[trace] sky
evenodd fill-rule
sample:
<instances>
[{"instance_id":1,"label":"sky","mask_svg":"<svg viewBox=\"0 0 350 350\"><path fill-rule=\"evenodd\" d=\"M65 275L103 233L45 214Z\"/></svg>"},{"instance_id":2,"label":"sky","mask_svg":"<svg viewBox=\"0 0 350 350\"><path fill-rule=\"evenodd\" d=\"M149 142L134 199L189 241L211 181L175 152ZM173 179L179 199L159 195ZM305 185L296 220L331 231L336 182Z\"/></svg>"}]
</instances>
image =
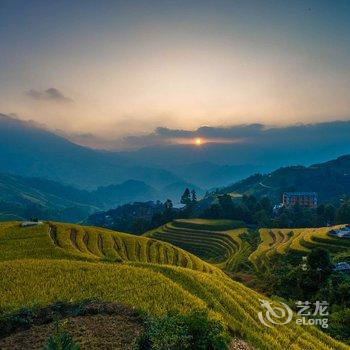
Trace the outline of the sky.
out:
<instances>
[{"instance_id":1,"label":"sky","mask_svg":"<svg viewBox=\"0 0 350 350\"><path fill-rule=\"evenodd\" d=\"M248 1L179 1L79 1L75 0L43 1L0 0L0 112L26 120L34 120L79 142L98 147L123 147L125 141L137 136L157 134L157 128L169 128L173 130L198 130L201 126L220 127L257 123L272 126L350 119L350 0L312 1Z\"/></svg>"}]
</instances>

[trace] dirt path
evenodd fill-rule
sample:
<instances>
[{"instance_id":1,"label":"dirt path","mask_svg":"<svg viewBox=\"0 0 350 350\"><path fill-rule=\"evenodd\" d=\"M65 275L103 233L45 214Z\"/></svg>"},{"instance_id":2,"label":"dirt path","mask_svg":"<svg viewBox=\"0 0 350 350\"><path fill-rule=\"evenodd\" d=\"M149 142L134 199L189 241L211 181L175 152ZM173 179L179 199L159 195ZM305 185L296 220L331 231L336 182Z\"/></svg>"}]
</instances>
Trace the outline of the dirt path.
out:
<instances>
[{"instance_id":1,"label":"dirt path","mask_svg":"<svg viewBox=\"0 0 350 350\"><path fill-rule=\"evenodd\" d=\"M252 347L242 340L238 339L234 339L231 343L229 349L232 350L255 350Z\"/></svg>"},{"instance_id":2,"label":"dirt path","mask_svg":"<svg viewBox=\"0 0 350 350\"><path fill-rule=\"evenodd\" d=\"M70 231L70 239L72 243L73 247L79 251L81 251L81 250L77 242L77 230L75 228L71 228Z\"/></svg>"},{"instance_id":3,"label":"dirt path","mask_svg":"<svg viewBox=\"0 0 350 350\"><path fill-rule=\"evenodd\" d=\"M110 350L133 350L136 340L142 331L142 325L137 315L131 310L111 303L103 306L105 308L103 314L95 314L101 306L96 304L96 310L92 310L90 314L64 318L60 322L66 331L70 333L83 350L95 350L99 349ZM0 350L41 350L49 337L55 333L56 326L53 322L47 323L45 319L36 321L40 324L33 325L30 329L22 331L18 331L0 340Z\"/></svg>"},{"instance_id":4,"label":"dirt path","mask_svg":"<svg viewBox=\"0 0 350 350\"><path fill-rule=\"evenodd\" d=\"M98 242L98 247L99 251L102 256L105 256L104 248L104 244L102 235L100 234L99 233L97 238Z\"/></svg>"},{"instance_id":5,"label":"dirt path","mask_svg":"<svg viewBox=\"0 0 350 350\"><path fill-rule=\"evenodd\" d=\"M103 349L107 350L110 349L133 349L136 339L140 333L142 328L132 318L128 318L124 316L114 315L93 315L91 316L82 316L66 319L65 329L73 336L74 340L78 342L82 350ZM53 323L40 326L35 326L28 330L17 333L0 341L0 348L3 350L31 350L42 349L48 338L54 333L55 327Z\"/></svg>"},{"instance_id":6,"label":"dirt path","mask_svg":"<svg viewBox=\"0 0 350 350\"><path fill-rule=\"evenodd\" d=\"M54 245L58 246L59 247L60 247L57 236L57 227L53 225L49 225L48 232L49 235Z\"/></svg>"}]
</instances>

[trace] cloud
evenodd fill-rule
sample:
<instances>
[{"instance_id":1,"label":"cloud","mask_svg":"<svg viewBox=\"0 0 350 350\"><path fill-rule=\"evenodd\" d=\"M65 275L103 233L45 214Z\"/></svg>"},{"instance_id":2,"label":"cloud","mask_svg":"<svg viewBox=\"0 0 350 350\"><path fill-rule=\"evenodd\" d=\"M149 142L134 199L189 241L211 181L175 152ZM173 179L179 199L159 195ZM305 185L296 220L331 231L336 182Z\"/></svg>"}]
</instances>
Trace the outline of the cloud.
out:
<instances>
[{"instance_id":1,"label":"cloud","mask_svg":"<svg viewBox=\"0 0 350 350\"><path fill-rule=\"evenodd\" d=\"M191 141L197 137L202 137L208 142L221 144L233 143L237 143L259 147L263 145L266 147L278 147L281 145L287 145L290 147L303 147L307 146L311 147L315 143L321 143L325 144L334 142L350 133L350 121L336 121L332 122L327 122L311 124L300 124L283 127L269 127L262 124L250 124L222 127L221 126L215 127L203 126L194 130L174 129L159 127L149 134L128 136L123 139L124 146L134 148L181 143L186 144L186 140Z\"/></svg>"},{"instance_id":2,"label":"cloud","mask_svg":"<svg viewBox=\"0 0 350 350\"><path fill-rule=\"evenodd\" d=\"M115 138L106 138L89 132L85 133L80 133L68 132L61 130L56 129L54 132L59 135L79 145L87 147L96 149L109 150L114 150L126 148L121 139Z\"/></svg>"},{"instance_id":3,"label":"cloud","mask_svg":"<svg viewBox=\"0 0 350 350\"><path fill-rule=\"evenodd\" d=\"M200 127L195 130L176 129L172 129L164 127L158 127L151 133L143 135L134 135L123 138L124 144L129 147L135 148L156 145L165 145L171 143L180 143L186 144L188 140L190 143L195 138L200 137L205 138L207 142L218 143L234 143L238 141L242 142L243 140L254 137L257 137L263 134L266 128L263 124L248 124L246 125L240 125L225 127L212 127L206 126Z\"/></svg>"},{"instance_id":4,"label":"cloud","mask_svg":"<svg viewBox=\"0 0 350 350\"><path fill-rule=\"evenodd\" d=\"M281 166L300 164L313 164L328 159L332 159L344 154L350 154L349 136L350 132L350 120L309 124L302 124L283 127L272 127L256 124L225 127L205 127L196 129L192 131L173 129L156 129L153 133L125 139L125 146L141 148L132 154L134 158L144 161L151 161L161 166L177 167L182 164L209 162L224 165L242 165L247 164L258 166L266 172ZM200 137L209 142L198 148L194 146L194 137ZM174 143L173 139L180 139L179 144Z\"/></svg>"},{"instance_id":5,"label":"cloud","mask_svg":"<svg viewBox=\"0 0 350 350\"><path fill-rule=\"evenodd\" d=\"M299 124L282 127L278 126L273 127L260 124L250 124L230 126L204 126L193 130L159 127L149 133L129 135L123 138L114 137L103 134L90 133L86 132L80 133L60 133L65 137L76 143L93 148L126 151L133 156L143 161L153 161L163 165L170 161L175 164L186 163L204 162L208 161L220 164L250 164L275 167L291 164L310 164L350 153L349 137L350 133L350 120L308 124ZM194 147L194 140L198 137L203 138L205 142L201 148Z\"/></svg>"},{"instance_id":6,"label":"cloud","mask_svg":"<svg viewBox=\"0 0 350 350\"><path fill-rule=\"evenodd\" d=\"M59 102L70 103L74 101L71 98L67 97L59 90L55 88L51 87L44 91L40 91L33 89L30 90L25 93L27 96L35 100L54 101Z\"/></svg>"}]
</instances>

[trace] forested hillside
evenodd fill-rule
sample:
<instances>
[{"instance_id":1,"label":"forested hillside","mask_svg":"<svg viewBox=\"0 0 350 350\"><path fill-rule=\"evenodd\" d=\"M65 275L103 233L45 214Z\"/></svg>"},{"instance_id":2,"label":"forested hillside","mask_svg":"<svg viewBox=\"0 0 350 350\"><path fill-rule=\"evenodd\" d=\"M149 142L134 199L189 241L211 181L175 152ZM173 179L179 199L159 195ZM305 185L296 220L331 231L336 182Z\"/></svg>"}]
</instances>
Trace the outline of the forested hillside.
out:
<instances>
[{"instance_id":1,"label":"forested hillside","mask_svg":"<svg viewBox=\"0 0 350 350\"><path fill-rule=\"evenodd\" d=\"M318 196L320 202L336 202L342 197L350 195L350 155L345 155L334 160L323 163L311 165L310 167L298 166L284 167L265 175L257 174L251 176L230 186L220 189L219 193L229 193L250 194L258 197L267 196L276 202L281 201L281 196L283 192L303 191L313 192L317 192Z\"/></svg>"},{"instance_id":2,"label":"forested hillside","mask_svg":"<svg viewBox=\"0 0 350 350\"><path fill-rule=\"evenodd\" d=\"M84 219L90 214L97 210L101 206L101 202L93 195L86 191L76 189L72 186L64 185L53 181L37 178L29 178L7 174L0 174L0 220L19 219L29 219L33 217L37 217L41 219L52 219L77 222Z\"/></svg>"}]
</instances>

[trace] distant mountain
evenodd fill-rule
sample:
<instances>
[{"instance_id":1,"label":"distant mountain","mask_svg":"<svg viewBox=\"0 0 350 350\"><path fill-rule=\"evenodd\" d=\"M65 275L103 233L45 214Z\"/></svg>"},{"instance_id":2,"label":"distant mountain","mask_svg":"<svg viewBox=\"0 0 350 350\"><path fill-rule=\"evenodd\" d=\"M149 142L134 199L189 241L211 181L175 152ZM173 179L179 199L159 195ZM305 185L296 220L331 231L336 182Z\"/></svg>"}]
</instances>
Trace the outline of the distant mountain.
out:
<instances>
[{"instance_id":1,"label":"distant mountain","mask_svg":"<svg viewBox=\"0 0 350 350\"><path fill-rule=\"evenodd\" d=\"M263 167L255 165L244 164L242 165L222 165L211 162L206 162L199 162L174 166L173 167L170 163L166 169L167 169L190 183L192 183L205 189L219 187L242 179L256 172L264 169ZM199 192L201 189L197 188Z\"/></svg>"},{"instance_id":2,"label":"distant mountain","mask_svg":"<svg viewBox=\"0 0 350 350\"><path fill-rule=\"evenodd\" d=\"M206 189L211 187L223 185L246 176L257 167L243 166L231 166L220 165L210 162L201 162L186 164L187 156L183 159L183 164L176 159L168 160L162 165L158 164L157 158L136 156L143 151L127 152L112 152L95 150L72 143L63 137L59 136L32 122L26 122L4 115L0 113L0 151L1 157L0 172L11 173L25 176L45 178L55 181L72 185L79 188L93 190L98 187L112 185L133 179L144 183L163 193L165 187L176 183L187 182ZM164 197L171 197L171 194L164 193Z\"/></svg>"},{"instance_id":3,"label":"distant mountain","mask_svg":"<svg viewBox=\"0 0 350 350\"><path fill-rule=\"evenodd\" d=\"M94 189L98 187L122 182L132 179L143 181L151 186L162 187L180 180L179 177L166 170L146 165L140 162L129 159L125 156L114 152L98 151L77 145L33 123L25 122L0 114L0 172L7 172L25 176L44 178L72 185L84 189Z\"/></svg>"},{"instance_id":4,"label":"distant mountain","mask_svg":"<svg viewBox=\"0 0 350 350\"><path fill-rule=\"evenodd\" d=\"M150 229L149 224L154 214L159 214L165 210L164 204L158 202L146 201L144 202L137 202L121 205L115 208L104 211L97 212L89 216L84 222L84 224L95 226L104 227L120 231L140 234Z\"/></svg>"},{"instance_id":5,"label":"distant mountain","mask_svg":"<svg viewBox=\"0 0 350 350\"><path fill-rule=\"evenodd\" d=\"M343 196L350 196L350 155L344 155L334 160L312 165L308 167L298 166L284 167L265 175L260 174L256 174L234 184L221 189L218 193L228 193L251 194L259 197L264 196L268 196L276 202L281 201L281 196L283 192L292 191L314 191L318 193L319 202L338 202Z\"/></svg>"},{"instance_id":6,"label":"distant mountain","mask_svg":"<svg viewBox=\"0 0 350 350\"><path fill-rule=\"evenodd\" d=\"M191 183L185 182L179 181L181 182L176 182L166 186L161 190L161 193L170 199L175 203L173 204L177 204L180 202L181 196L186 188L188 188L191 190L195 190L198 197L204 195L205 191L201 188Z\"/></svg>"},{"instance_id":7,"label":"distant mountain","mask_svg":"<svg viewBox=\"0 0 350 350\"><path fill-rule=\"evenodd\" d=\"M170 198L175 202L179 201L181 195L188 184L183 182L172 184L160 191L159 191L143 182L136 180L128 180L119 184L98 187L98 189L93 191L81 190L69 185L65 185L58 182L40 178L28 178L23 176L0 173L0 221L4 220L19 219L28 219L31 217L38 217L42 219L75 222L79 222L85 219L94 212L116 207L127 203L155 201ZM198 194L203 194L196 186L190 186L197 190Z\"/></svg>"},{"instance_id":8,"label":"distant mountain","mask_svg":"<svg viewBox=\"0 0 350 350\"><path fill-rule=\"evenodd\" d=\"M133 142L147 144L155 139L162 143L145 147L129 152L118 152L130 159L149 163L172 172L187 182L194 183L203 188L218 187L241 180L255 172L268 173L279 167L301 164L306 165L323 162L329 159L333 159L341 155L350 153L349 137L350 133L350 120L286 126L272 127L256 124L226 127L202 127L195 131L158 128L153 134L132 138ZM184 137L190 142L191 138L201 137L205 140L222 139L229 142L204 142L201 146L197 147L192 144L169 144L167 140L177 137Z\"/></svg>"},{"instance_id":9,"label":"distant mountain","mask_svg":"<svg viewBox=\"0 0 350 350\"><path fill-rule=\"evenodd\" d=\"M28 219L32 217L38 217L42 219L58 220L63 221L78 222L84 219L90 214L99 209L101 205L93 195L86 191L76 189L70 186L64 185L48 180L36 178L28 178L6 174L0 174L0 220L15 219Z\"/></svg>"},{"instance_id":10,"label":"distant mountain","mask_svg":"<svg viewBox=\"0 0 350 350\"><path fill-rule=\"evenodd\" d=\"M339 155L350 153L350 144L348 140L350 129L350 121L341 121L286 127L265 128L262 124L258 127L253 125L244 127L216 128L205 127L195 131L209 137L231 137L238 142L216 143L205 143L199 147L186 144L164 144L146 147L132 151L116 152L96 150L80 146L61 137L32 122L26 122L0 114L0 172L11 173L28 177L40 177L92 191L98 188L118 184L131 180L139 181L150 187L146 191L153 199L158 190L160 201L168 197L172 199L178 198L176 184L187 183L204 190L221 187L240 180L256 172L265 173L282 166L300 164L307 165L321 162ZM168 130L169 136L181 134L181 130ZM135 197L121 195L130 200L139 200L139 196Z\"/></svg>"},{"instance_id":11,"label":"distant mountain","mask_svg":"<svg viewBox=\"0 0 350 350\"><path fill-rule=\"evenodd\" d=\"M161 194L154 188L141 181L133 180L129 180L119 184L100 187L92 193L98 200L103 203L104 207L115 207L118 205L126 203L138 201L137 202L154 200L161 199Z\"/></svg>"}]
</instances>

